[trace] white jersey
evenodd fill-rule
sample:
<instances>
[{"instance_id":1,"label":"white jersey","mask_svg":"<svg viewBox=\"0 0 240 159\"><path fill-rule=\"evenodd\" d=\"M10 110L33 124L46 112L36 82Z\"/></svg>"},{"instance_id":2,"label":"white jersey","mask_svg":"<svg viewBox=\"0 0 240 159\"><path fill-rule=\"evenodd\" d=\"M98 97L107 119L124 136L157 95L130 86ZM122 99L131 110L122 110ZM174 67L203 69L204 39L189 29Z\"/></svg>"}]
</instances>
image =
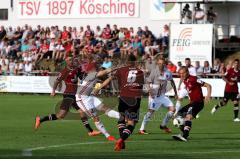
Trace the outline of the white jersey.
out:
<instances>
[{"instance_id":1,"label":"white jersey","mask_svg":"<svg viewBox=\"0 0 240 159\"><path fill-rule=\"evenodd\" d=\"M156 68L152 70L148 78L148 82L153 84L149 85L151 86L151 89L154 95L158 96L163 95L165 94L167 90L167 86L168 82L169 81L173 79L172 77L172 73L166 69L165 68L163 72L160 72L159 67L156 67Z\"/></svg>"},{"instance_id":2,"label":"white jersey","mask_svg":"<svg viewBox=\"0 0 240 159\"><path fill-rule=\"evenodd\" d=\"M82 81L79 88L78 89L78 95L83 96L81 95L86 96L90 96L93 91L94 87L98 80L96 76L97 76L97 72L91 72L87 74L87 75Z\"/></svg>"}]
</instances>

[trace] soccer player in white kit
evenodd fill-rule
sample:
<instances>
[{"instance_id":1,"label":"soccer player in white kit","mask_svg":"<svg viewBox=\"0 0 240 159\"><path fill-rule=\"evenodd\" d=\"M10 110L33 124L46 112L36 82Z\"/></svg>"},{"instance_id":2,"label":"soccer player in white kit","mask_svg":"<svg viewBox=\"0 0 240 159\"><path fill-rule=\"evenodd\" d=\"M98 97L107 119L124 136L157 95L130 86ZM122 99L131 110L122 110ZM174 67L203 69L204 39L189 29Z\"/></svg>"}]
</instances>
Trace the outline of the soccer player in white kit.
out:
<instances>
[{"instance_id":1,"label":"soccer player in white kit","mask_svg":"<svg viewBox=\"0 0 240 159\"><path fill-rule=\"evenodd\" d=\"M108 141L115 141L115 138L108 133L105 128L103 124L97 114L97 110L104 111L107 116L118 119L120 118L120 114L114 110L111 109L105 106L97 97L93 96L93 91L94 87L97 82L99 77L103 76L111 72L111 69L105 69L107 70L97 72L96 69L95 63L89 63L86 70L87 70L87 75L81 84L76 95L76 98L77 104L81 110L83 110L86 114L92 118L93 118L95 124L98 130L103 134L104 134Z\"/></svg>"},{"instance_id":2,"label":"soccer player in white kit","mask_svg":"<svg viewBox=\"0 0 240 159\"><path fill-rule=\"evenodd\" d=\"M186 89L186 87L182 81L180 81L178 88L178 98L176 102L175 108L176 110L174 115L175 117L178 111L179 111L181 107L181 103L184 97L185 97L189 94L188 93ZM191 65L191 59L189 58L185 58L185 64L188 69L190 75L195 76L197 76L196 69L195 67Z\"/></svg>"},{"instance_id":3,"label":"soccer player in white kit","mask_svg":"<svg viewBox=\"0 0 240 159\"><path fill-rule=\"evenodd\" d=\"M147 85L149 93L148 111L144 117L143 121L142 122L141 127L139 131L139 134L148 134L145 129L146 126L148 122L151 118L154 112L158 110L162 105L167 108L168 108L168 111L162 122L159 128L163 130L167 133L171 133L171 129L167 127L167 124L172 117L173 117L175 109L174 110L174 105L170 99L165 94L167 90L167 85L168 81L170 81L175 93L175 97L177 98L177 92L175 84L172 77L172 73L170 71L169 72L165 66L166 62L165 62L164 58L159 58L157 61L157 67L151 71L149 78L148 77Z\"/></svg>"}]
</instances>

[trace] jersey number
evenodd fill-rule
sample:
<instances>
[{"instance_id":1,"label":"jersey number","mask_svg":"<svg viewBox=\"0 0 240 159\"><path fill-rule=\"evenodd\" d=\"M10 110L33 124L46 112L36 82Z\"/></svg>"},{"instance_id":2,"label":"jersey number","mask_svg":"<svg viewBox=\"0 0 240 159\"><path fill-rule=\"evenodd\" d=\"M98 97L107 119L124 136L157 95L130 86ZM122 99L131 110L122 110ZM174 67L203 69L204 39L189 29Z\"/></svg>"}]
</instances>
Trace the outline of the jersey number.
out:
<instances>
[{"instance_id":1,"label":"jersey number","mask_svg":"<svg viewBox=\"0 0 240 159\"><path fill-rule=\"evenodd\" d=\"M135 70L131 70L131 72L130 70L128 74L127 81L128 83L132 83L136 81L137 73L139 71Z\"/></svg>"}]
</instances>

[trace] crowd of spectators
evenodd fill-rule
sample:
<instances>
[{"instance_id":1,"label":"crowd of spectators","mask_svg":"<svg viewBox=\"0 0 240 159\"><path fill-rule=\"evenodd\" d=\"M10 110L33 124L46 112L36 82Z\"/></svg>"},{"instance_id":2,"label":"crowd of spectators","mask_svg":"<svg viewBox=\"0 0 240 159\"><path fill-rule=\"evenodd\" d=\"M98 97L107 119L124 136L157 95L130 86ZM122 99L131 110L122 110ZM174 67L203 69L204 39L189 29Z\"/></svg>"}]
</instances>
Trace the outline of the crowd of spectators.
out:
<instances>
[{"instance_id":1,"label":"crowd of spectators","mask_svg":"<svg viewBox=\"0 0 240 159\"><path fill-rule=\"evenodd\" d=\"M82 59L91 55L99 63L102 68L108 68L112 67L114 62L122 65L126 60L128 54L132 53L138 58L140 67L148 74L155 66L153 58L155 55L161 53L161 56L168 56L169 30L168 25L164 25L160 36L156 37L146 25L144 28L138 27L136 31L132 27L128 28L119 27L116 25L111 26L108 24L102 28L98 25L94 30L88 25L84 28L68 27L64 26L61 31L58 26L44 27L38 25L37 28L33 28L27 25L15 28L1 26L0 31L0 75L48 75L48 72L59 71L57 66L64 66L64 59L69 56L78 57ZM208 61L205 61L203 66L201 66L199 61L195 61L195 67L199 76L206 77L206 74L213 73L224 74L227 68L219 59L215 59L213 66L211 68ZM168 60L167 68L173 73L176 73L182 64L179 62L175 64ZM54 64L54 67L50 69L49 63L42 64L43 61L47 61Z\"/></svg>"}]
</instances>

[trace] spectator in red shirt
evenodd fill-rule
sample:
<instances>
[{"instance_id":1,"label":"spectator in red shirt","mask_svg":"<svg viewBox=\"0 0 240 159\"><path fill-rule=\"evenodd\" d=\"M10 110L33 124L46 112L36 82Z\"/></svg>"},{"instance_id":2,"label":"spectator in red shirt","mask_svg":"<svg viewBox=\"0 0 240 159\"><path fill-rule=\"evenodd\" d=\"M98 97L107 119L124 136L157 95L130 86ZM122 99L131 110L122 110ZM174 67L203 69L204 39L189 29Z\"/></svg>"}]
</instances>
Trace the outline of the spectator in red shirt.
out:
<instances>
[{"instance_id":1,"label":"spectator in red shirt","mask_svg":"<svg viewBox=\"0 0 240 159\"><path fill-rule=\"evenodd\" d=\"M68 32L65 25L63 28L63 32L61 34L61 38L62 40L66 40L70 37L68 36L72 37L71 36L70 32Z\"/></svg>"},{"instance_id":2,"label":"spectator in red shirt","mask_svg":"<svg viewBox=\"0 0 240 159\"><path fill-rule=\"evenodd\" d=\"M48 53L49 49L49 45L47 41L48 40L44 40L42 44L40 46L39 54L37 58L37 61L41 60L46 57L50 56Z\"/></svg>"},{"instance_id":3,"label":"spectator in red shirt","mask_svg":"<svg viewBox=\"0 0 240 159\"><path fill-rule=\"evenodd\" d=\"M178 67L171 62L172 61L168 61L168 65L167 66L168 70L172 73L176 73L177 68Z\"/></svg>"}]
</instances>

